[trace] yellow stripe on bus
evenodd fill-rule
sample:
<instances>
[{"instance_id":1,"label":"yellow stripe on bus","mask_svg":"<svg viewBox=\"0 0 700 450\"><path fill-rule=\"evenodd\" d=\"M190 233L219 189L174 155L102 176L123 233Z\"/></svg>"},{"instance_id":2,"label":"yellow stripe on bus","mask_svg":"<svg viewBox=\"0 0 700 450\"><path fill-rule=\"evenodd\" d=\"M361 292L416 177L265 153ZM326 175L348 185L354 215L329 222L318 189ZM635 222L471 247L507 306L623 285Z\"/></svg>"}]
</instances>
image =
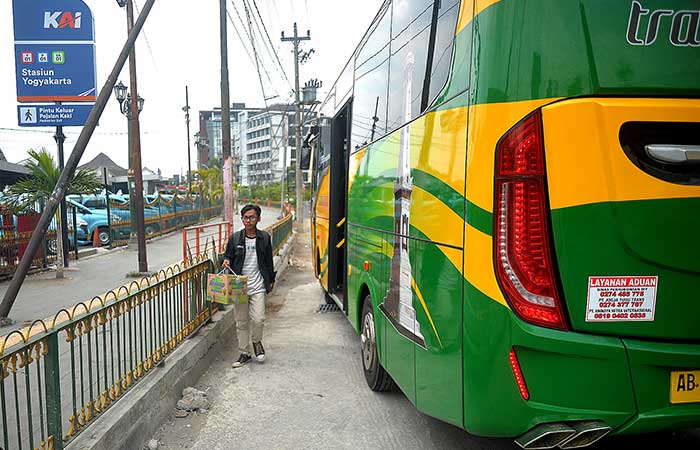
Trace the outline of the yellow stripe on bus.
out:
<instances>
[{"instance_id":1,"label":"yellow stripe on bus","mask_svg":"<svg viewBox=\"0 0 700 450\"><path fill-rule=\"evenodd\" d=\"M492 250L493 242L490 236L465 223L465 271L464 269L465 278L471 285L495 301L508 307L507 303L496 280L493 263Z\"/></svg>"},{"instance_id":2,"label":"yellow stripe on bus","mask_svg":"<svg viewBox=\"0 0 700 450\"><path fill-rule=\"evenodd\" d=\"M451 187L458 193L463 194L464 190L464 169L466 154L466 131L468 108L462 107L432 112L410 124L411 158L411 166L440 180Z\"/></svg>"},{"instance_id":3,"label":"yellow stripe on bus","mask_svg":"<svg viewBox=\"0 0 700 450\"><path fill-rule=\"evenodd\" d=\"M594 98L569 100L553 104L543 108L544 141L549 189L550 208L555 209L594 203L675 198L687 198L700 197L700 186L682 185L661 180L643 171L635 165L625 153L620 142L620 130L623 124L629 122L697 122L700 117L700 100L672 99Z\"/></svg>"},{"instance_id":4,"label":"yellow stripe on bus","mask_svg":"<svg viewBox=\"0 0 700 450\"><path fill-rule=\"evenodd\" d=\"M438 340L440 347L443 348L442 342L431 315L426 304L422 294L418 286L415 281L412 275L411 278L411 283L413 290L416 294L425 313Z\"/></svg>"},{"instance_id":5,"label":"yellow stripe on bus","mask_svg":"<svg viewBox=\"0 0 700 450\"><path fill-rule=\"evenodd\" d=\"M469 117L469 136L467 158L467 199L487 212L491 212L493 208L493 181L495 158L495 149L500 138L514 125L537 108L557 100L558 99L541 99L516 102L484 104L471 106Z\"/></svg>"},{"instance_id":6,"label":"yellow stripe on bus","mask_svg":"<svg viewBox=\"0 0 700 450\"><path fill-rule=\"evenodd\" d=\"M460 9L460 15L456 30L456 34L457 34L472 21L473 17L479 14L485 9L493 4L500 2L501 0L463 0Z\"/></svg>"},{"instance_id":7,"label":"yellow stripe on bus","mask_svg":"<svg viewBox=\"0 0 700 450\"><path fill-rule=\"evenodd\" d=\"M414 185L411 198L411 225L421 231L430 241L452 245L458 247L462 247L462 229L463 219L437 198L427 191ZM457 266L458 270L461 266L461 258Z\"/></svg>"}]
</instances>

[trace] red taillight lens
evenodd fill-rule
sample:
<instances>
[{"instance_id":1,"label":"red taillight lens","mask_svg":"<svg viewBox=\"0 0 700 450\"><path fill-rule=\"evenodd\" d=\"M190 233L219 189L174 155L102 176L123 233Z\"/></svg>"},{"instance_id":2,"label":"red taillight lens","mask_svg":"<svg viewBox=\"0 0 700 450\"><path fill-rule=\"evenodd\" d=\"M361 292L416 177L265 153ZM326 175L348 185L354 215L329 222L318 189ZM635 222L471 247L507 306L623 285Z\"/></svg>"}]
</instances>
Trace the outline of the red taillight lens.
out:
<instances>
[{"instance_id":1,"label":"red taillight lens","mask_svg":"<svg viewBox=\"0 0 700 450\"><path fill-rule=\"evenodd\" d=\"M521 368L514 349L512 347L509 354L509 360L514 377L521 396L525 400L529 400L529 392L523 376Z\"/></svg>"},{"instance_id":2,"label":"red taillight lens","mask_svg":"<svg viewBox=\"0 0 700 450\"><path fill-rule=\"evenodd\" d=\"M537 110L513 127L500 141L497 149L496 162L494 257L497 277L507 300L517 315L527 322L562 330L567 328L559 298L550 246L544 162L544 151L541 120L541 112Z\"/></svg>"}]
</instances>

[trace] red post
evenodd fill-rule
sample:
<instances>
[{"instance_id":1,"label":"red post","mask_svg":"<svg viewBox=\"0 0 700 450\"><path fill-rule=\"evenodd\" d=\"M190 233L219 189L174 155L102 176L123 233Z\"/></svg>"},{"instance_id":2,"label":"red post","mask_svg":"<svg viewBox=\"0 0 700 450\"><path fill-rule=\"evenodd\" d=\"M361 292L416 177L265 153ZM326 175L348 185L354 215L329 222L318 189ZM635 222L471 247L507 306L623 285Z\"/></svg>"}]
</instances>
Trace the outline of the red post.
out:
<instances>
[{"instance_id":1,"label":"red post","mask_svg":"<svg viewBox=\"0 0 700 450\"><path fill-rule=\"evenodd\" d=\"M187 235L186 228L183 228L182 231L183 254L183 261L187 262L188 259L187 254Z\"/></svg>"},{"instance_id":2,"label":"red post","mask_svg":"<svg viewBox=\"0 0 700 450\"><path fill-rule=\"evenodd\" d=\"M200 235L201 229L202 228L198 227L196 229L196 234L195 238L196 244L196 254L197 256L200 255Z\"/></svg>"}]
</instances>

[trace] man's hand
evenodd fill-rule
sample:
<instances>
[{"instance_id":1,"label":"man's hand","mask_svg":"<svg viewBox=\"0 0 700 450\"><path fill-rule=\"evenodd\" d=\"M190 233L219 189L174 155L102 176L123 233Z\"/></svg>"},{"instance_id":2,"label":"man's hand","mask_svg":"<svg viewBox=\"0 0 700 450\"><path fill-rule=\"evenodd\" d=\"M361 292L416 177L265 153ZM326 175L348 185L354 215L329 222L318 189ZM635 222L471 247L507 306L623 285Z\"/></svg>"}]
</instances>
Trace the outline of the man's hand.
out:
<instances>
[{"instance_id":1,"label":"man's hand","mask_svg":"<svg viewBox=\"0 0 700 450\"><path fill-rule=\"evenodd\" d=\"M222 267L223 269L227 269L230 268L230 260L226 258L224 258L222 263Z\"/></svg>"}]
</instances>

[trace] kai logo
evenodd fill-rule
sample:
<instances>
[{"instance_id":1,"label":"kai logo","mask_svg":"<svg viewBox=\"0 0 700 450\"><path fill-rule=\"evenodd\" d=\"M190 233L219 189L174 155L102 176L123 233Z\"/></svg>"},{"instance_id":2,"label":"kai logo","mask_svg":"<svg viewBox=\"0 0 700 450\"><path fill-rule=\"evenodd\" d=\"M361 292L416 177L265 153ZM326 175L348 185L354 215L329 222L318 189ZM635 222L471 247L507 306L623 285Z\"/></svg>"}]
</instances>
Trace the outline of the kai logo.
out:
<instances>
[{"instance_id":1,"label":"kai logo","mask_svg":"<svg viewBox=\"0 0 700 450\"><path fill-rule=\"evenodd\" d=\"M51 12L44 12L44 29L55 28L67 28L80 29L81 27L82 12L78 12L72 13L67 11L65 12L61 11Z\"/></svg>"},{"instance_id":2,"label":"kai logo","mask_svg":"<svg viewBox=\"0 0 700 450\"><path fill-rule=\"evenodd\" d=\"M648 46L654 44L658 36L661 22L668 22L670 26L669 39L672 45L679 47L700 47L700 37L698 33L700 29L700 10L683 10L659 9L655 10L645 9L639 1L633 1L631 6L626 37L628 43L635 46Z\"/></svg>"}]
</instances>

